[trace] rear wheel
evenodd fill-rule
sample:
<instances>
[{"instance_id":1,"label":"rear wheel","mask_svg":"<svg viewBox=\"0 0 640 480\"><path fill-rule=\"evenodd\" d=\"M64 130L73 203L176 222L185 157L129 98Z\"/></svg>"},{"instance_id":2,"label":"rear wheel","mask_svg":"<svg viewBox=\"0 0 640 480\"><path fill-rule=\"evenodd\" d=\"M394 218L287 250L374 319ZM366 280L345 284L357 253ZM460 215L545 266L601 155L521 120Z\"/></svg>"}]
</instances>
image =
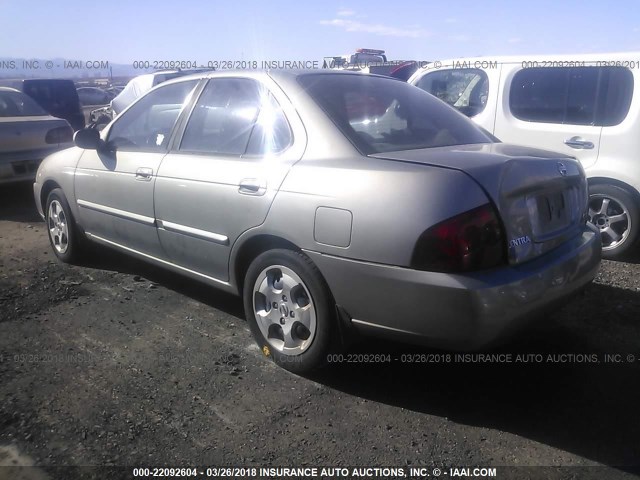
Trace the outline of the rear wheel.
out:
<instances>
[{"instance_id":1,"label":"rear wheel","mask_svg":"<svg viewBox=\"0 0 640 480\"><path fill-rule=\"evenodd\" d=\"M55 188L48 194L46 205L46 220L49 239L55 255L61 260L66 263L72 263L77 262L80 258L82 250L82 239L71 212L66 198L63 192L60 188Z\"/></svg>"},{"instance_id":2,"label":"rear wheel","mask_svg":"<svg viewBox=\"0 0 640 480\"><path fill-rule=\"evenodd\" d=\"M246 317L253 335L265 356L271 357L279 366L296 373L306 373L323 365L326 361L335 328L335 315L330 293L327 285L317 268L310 259L301 253L289 250L279 249L266 252L258 256L251 264L245 277L243 298Z\"/></svg>"},{"instance_id":3,"label":"rear wheel","mask_svg":"<svg viewBox=\"0 0 640 480\"><path fill-rule=\"evenodd\" d=\"M637 204L631 194L622 188L612 185L601 184L589 186L589 214L590 222L600 229L602 241L602 258L611 259L618 258L629 252L637 240L640 227L640 213Z\"/></svg>"}]
</instances>

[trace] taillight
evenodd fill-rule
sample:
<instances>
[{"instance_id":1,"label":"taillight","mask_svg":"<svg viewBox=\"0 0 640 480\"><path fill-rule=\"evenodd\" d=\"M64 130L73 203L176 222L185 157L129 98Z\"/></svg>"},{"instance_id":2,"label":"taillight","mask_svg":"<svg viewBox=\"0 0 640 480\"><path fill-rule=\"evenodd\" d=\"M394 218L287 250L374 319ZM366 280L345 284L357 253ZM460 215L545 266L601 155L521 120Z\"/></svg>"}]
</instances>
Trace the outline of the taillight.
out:
<instances>
[{"instance_id":1,"label":"taillight","mask_svg":"<svg viewBox=\"0 0 640 480\"><path fill-rule=\"evenodd\" d=\"M501 225L492 205L487 204L441 222L426 230L417 241L412 257L412 268L423 270L443 272L463 272L484 269L506 264L506 255L505 236Z\"/></svg>"},{"instance_id":2,"label":"taillight","mask_svg":"<svg viewBox=\"0 0 640 480\"><path fill-rule=\"evenodd\" d=\"M62 127L57 127L52 129L48 131L45 137L46 144L56 144L72 142L73 140L73 131L70 126L66 126Z\"/></svg>"}]
</instances>

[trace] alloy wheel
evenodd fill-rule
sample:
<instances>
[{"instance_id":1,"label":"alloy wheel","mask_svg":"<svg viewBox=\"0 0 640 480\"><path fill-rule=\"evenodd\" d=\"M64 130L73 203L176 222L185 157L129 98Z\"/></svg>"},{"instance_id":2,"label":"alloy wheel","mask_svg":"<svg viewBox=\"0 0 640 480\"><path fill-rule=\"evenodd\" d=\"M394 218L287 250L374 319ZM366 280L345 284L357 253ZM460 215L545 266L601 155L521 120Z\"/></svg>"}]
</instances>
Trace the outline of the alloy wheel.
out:
<instances>
[{"instance_id":1,"label":"alloy wheel","mask_svg":"<svg viewBox=\"0 0 640 480\"><path fill-rule=\"evenodd\" d=\"M305 352L311 344L316 333L317 319L316 309L308 288L297 274L289 268L281 265L274 265L266 268L258 275L253 288L253 308L258 326L264 337L275 350L287 355L299 355Z\"/></svg>"},{"instance_id":2,"label":"alloy wheel","mask_svg":"<svg viewBox=\"0 0 640 480\"><path fill-rule=\"evenodd\" d=\"M61 204L57 199L50 202L48 212L47 219L48 229L52 244L58 253L63 254L66 252L69 246L69 230L67 218Z\"/></svg>"}]
</instances>

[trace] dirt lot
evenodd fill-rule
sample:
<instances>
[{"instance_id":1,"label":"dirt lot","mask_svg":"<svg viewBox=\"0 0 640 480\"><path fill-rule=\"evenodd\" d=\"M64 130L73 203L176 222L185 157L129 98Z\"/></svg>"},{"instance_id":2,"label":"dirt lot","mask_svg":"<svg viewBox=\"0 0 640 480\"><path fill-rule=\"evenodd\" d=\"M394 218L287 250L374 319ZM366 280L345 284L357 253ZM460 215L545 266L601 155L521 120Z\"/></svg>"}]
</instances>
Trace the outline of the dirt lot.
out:
<instances>
[{"instance_id":1,"label":"dirt lot","mask_svg":"<svg viewBox=\"0 0 640 480\"><path fill-rule=\"evenodd\" d=\"M590 471L599 478L632 478L631 468L640 466L640 262L604 262L596 282L561 311L535 325L493 353L544 355L525 362L497 363L446 361L410 365L397 360L386 364L334 364L311 378L296 377L275 366L256 349L243 318L241 300L100 248L89 264L71 267L57 262L48 244L44 225L36 214L29 185L13 187L0 187L0 465L15 461L42 467L29 473L34 478L76 478L91 471L49 469L56 465L201 466L225 465L432 466L617 466L613 468L563 470L564 478L578 478ZM440 353L377 341L354 346L352 352L386 352L398 360L405 351L425 355ZM548 477L540 469L520 470L523 477ZM91 470L96 478L117 477L110 470ZM0 466L0 478L17 478L14 471ZM604 356L619 353L618 363Z\"/></svg>"}]
</instances>

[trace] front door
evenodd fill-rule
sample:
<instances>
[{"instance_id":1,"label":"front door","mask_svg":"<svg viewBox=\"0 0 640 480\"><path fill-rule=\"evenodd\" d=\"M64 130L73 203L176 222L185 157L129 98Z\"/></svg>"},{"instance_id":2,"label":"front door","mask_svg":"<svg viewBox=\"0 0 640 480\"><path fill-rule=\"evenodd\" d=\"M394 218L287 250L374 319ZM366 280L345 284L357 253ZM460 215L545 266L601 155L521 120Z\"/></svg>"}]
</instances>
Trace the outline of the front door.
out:
<instances>
[{"instance_id":1,"label":"front door","mask_svg":"<svg viewBox=\"0 0 640 480\"><path fill-rule=\"evenodd\" d=\"M197 81L192 80L162 86L144 97L121 115L105 133L106 147L100 150L85 150L78 162L75 179L75 190L81 224L89 235L159 258L163 257L156 230L153 194L158 171L180 113Z\"/></svg>"}]
</instances>

